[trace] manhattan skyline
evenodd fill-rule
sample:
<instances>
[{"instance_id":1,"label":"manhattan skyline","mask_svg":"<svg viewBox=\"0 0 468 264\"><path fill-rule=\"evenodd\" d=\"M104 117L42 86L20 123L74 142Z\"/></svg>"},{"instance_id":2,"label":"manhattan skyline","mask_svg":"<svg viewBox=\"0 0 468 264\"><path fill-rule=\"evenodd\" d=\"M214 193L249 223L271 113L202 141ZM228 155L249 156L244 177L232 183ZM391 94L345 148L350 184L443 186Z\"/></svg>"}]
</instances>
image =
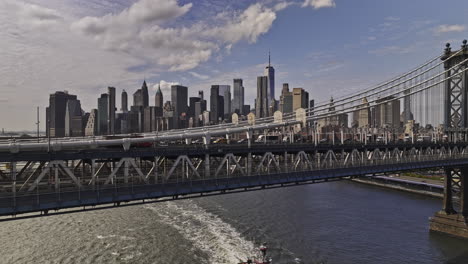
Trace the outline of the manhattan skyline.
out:
<instances>
[{"instance_id":1,"label":"manhattan skyline","mask_svg":"<svg viewBox=\"0 0 468 264\"><path fill-rule=\"evenodd\" d=\"M188 96L195 96L201 89L208 95L212 84L232 84L233 78L243 78L246 103L252 105L256 92L256 76L260 75L268 63L268 50L271 50L271 59L276 71L276 98L280 94L282 82L288 82L293 87L302 87L318 100L323 101L338 93L348 93L360 88L364 88L412 68L429 54L440 55L444 42L451 42L454 47L459 45L457 36L467 33L462 14L468 11L463 5L450 16L438 16L440 1L426 1L407 7L402 0L376 4L366 1L359 3L336 0L278 1L239 1L225 5L223 1L195 1L155 0L123 1L5 1L0 4L2 51L4 58L0 63L1 78L0 119L6 130L35 129L36 106L40 106L42 122L49 94L62 90L79 95L84 109L96 108L96 98L110 86L116 87L118 95L123 90L134 91L140 87L143 79L147 81L152 103L159 84L165 95L170 95L170 85L177 83L189 87ZM451 5L464 2L451 0ZM372 9L372 15L364 12Z\"/></svg>"}]
</instances>

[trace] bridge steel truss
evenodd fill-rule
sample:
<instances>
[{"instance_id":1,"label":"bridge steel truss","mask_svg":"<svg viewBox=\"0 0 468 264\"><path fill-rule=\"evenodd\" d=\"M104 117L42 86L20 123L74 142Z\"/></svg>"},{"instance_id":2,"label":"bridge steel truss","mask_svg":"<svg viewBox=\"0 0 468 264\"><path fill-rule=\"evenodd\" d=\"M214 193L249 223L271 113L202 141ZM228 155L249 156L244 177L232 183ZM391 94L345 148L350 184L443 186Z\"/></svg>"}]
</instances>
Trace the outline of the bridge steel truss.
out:
<instances>
[{"instance_id":1,"label":"bridge steel truss","mask_svg":"<svg viewBox=\"0 0 468 264\"><path fill-rule=\"evenodd\" d=\"M38 153L24 153L16 155L0 156L0 215L14 215L24 213L108 204L118 205L123 202L156 199L173 199L284 186L377 174L441 167L447 170L444 210L449 214L455 213L454 204L460 205L461 210L464 214L468 212L467 207L464 176L468 162L468 146L464 144L444 144L424 143L424 144L316 146L312 144L281 144L244 146L230 145L212 145L208 148L201 145L176 146L169 149L153 148L129 149L125 152L120 149L92 150L73 152L56 152L46 155Z\"/></svg>"},{"instance_id":2,"label":"bridge steel truss","mask_svg":"<svg viewBox=\"0 0 468 264\"><path fill-rule=\"evenodd\" d=\"M446 78L444 90L444 127L447 133L450 137L452 141L466 140L468 129L468 73L467 69L468 65L466 61L468 58L468 46L466 40L465 40L460 50L455 52L451 52L450 44L447 44L444 55L440 58L444 60L445 78Z\"/></svg>"}]
</instances>

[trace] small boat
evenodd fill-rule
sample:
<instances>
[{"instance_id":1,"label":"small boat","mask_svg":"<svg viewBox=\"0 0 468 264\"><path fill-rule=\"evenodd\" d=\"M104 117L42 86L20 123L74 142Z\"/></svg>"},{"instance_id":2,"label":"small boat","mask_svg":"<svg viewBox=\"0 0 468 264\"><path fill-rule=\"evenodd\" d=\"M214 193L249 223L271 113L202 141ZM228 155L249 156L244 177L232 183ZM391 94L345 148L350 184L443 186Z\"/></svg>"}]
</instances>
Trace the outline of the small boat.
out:
<instances>
[{"instance_id":1,"label":"small boat","mask_svg":"<svg viewBox=\"0 0 468 264\"><path fill-rule=\"evenodd\" d=\"M253 258L248 258L246 259L248 260L239 262L238 264L272 264L272 259L269 257L267 257L267 251L268 249L265 242L259 248L260 251L262 255L261 260L260 260Z\"/></svg>"}]
</instances>

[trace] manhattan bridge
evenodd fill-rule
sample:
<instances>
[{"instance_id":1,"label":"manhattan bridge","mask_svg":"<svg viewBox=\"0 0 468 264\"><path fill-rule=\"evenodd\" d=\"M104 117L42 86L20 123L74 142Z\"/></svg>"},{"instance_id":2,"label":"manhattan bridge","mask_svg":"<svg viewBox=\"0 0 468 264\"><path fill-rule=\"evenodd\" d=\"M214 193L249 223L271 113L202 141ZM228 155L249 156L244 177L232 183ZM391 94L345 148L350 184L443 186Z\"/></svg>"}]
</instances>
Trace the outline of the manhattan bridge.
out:
<instances>
[{"instance_id":1,"label":"manhattan bridge","mask_svg":"<svg viewBox=\"0 0 468 264\"><path fill-rule=\"evenodd\" d=\"M468 238L468 47L466 39L458 50L453 50L448 43L442 54L403 74L368 89L337 98L331 104L328 100L308 109L301 108L292 113L277 112L271 117L243 120L235 119L230 123L186 129L179 129L143 134L139 137L124 135L112 138L94 137L32 140L0 142L0 216L36 213L46 214L50 211L70 208L91 209L95 206L123 206L130 202L140 203L199 197L290 186L413 170L438 169L445 171L443 207L430 221L431 230ZM334 131L331 140L324 140L317 127L321 120L327 120L391 102L402 99L405 106L411 105L412 115L422 124L442 124L429 140L399 139L392 130L379 131L362 129L350 135L348 131ZM268 135L280 135L286 139L274 144L268 140ZM300 142L294 140L297 133L305 134L307 139ZM226 141L214 144L212 138L223 137ZM231 143L240 138L245 138L243 143ZM409 112L404 113L409 120Z\"/></svg>"}]
</instances>

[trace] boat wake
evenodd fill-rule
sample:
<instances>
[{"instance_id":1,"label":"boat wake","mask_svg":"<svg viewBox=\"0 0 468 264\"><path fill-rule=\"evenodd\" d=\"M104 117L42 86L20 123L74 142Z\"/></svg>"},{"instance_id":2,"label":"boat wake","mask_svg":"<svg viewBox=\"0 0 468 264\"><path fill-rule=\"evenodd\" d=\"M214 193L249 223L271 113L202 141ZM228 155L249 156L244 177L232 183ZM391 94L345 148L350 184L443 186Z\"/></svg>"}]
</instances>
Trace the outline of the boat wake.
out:
<instances>
[{"instance_id":1,"label":"boat wake","mask_svg":"<svg viewBox=\"0 0 468 264\"><path fill-rule=\"evenodd\" d=\"M256 249L252 241L245 240L242 236L234 227L227 223L217 216L200 207L190 200L167 202L158 204L148 205L147 208L158 214L162 219L164 223L170 225L181 233L185 239L191 241L196 248L206 252L209 257L209 263L219 264L223 263L237 263L240 258L255 254Z\"/></svg>"}]
</instances>

